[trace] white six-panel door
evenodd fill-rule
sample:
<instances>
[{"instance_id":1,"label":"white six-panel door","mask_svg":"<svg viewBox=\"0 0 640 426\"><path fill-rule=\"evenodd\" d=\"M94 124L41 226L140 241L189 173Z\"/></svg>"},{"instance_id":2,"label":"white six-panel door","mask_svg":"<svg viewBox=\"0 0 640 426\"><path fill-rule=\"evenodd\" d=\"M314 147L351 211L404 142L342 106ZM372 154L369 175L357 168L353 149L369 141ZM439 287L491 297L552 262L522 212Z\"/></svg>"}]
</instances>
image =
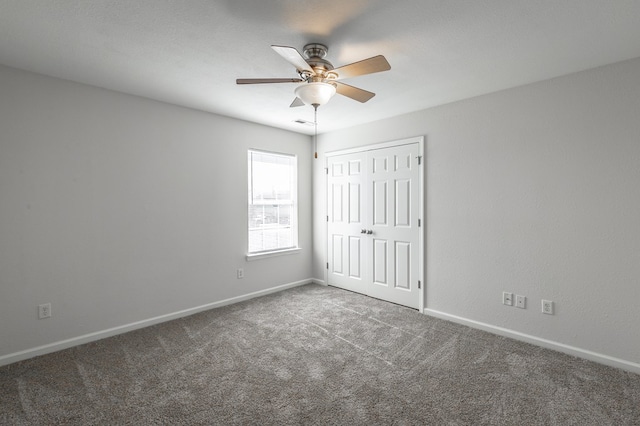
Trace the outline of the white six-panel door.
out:
<instances>
[{"instance_id":1,"label":"white six-panel door","mask_svg":"<svg viewBox=\"0 0 640 426\"><path fill-rule=\"evenodd\" d=\"M365 252L368 236L364 231L367 222L365 217L366 209L364 200L366 188L364 167L366 162L361 153L354 153L330 158L328 166L328 187L329 257L329 284L366 294L366 283L368 278Z\"/></svg>"},{"instance_id":2,"label":"white six-panel door","mask_svg":"<svg viewBox=\"0 0 640 426\"><path fill-rule=\"evenodd\" d=\"M420 202L419 143L413 143L339 155L328 156L328 284L414 308L420 308L420 293L418 286L420 266L420 241L419 226Z\"/></svg>"}]
</instances>

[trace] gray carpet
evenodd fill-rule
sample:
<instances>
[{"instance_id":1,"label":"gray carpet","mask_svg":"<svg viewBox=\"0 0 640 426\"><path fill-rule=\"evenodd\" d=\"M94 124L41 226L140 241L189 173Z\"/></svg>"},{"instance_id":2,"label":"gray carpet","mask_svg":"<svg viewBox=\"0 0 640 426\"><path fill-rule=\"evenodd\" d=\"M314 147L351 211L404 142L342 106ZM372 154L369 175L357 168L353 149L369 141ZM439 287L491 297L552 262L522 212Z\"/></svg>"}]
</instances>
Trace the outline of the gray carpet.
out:
<instances>
[{"instance_id":1,"label":"gray carpet","mask_svg":"<svg viewBox=\"0 0 640 426\"><path fill-rule=\"evenodd\" d=\"M640 425L640 376L422 315L412 310L330 287L307 285L18 363L0 368L0 425L89 424L257 424L266 425L311 424L362 425L381 424L418 425Z\"/></svg>"}]
</instances>

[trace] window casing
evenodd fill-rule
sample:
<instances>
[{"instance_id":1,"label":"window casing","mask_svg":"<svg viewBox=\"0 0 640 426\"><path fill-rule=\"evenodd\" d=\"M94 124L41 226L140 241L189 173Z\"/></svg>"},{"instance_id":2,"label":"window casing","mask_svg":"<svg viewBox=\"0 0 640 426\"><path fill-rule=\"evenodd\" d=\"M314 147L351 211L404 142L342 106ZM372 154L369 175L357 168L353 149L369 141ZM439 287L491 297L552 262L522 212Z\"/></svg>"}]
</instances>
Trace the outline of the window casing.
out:
<instances>
[{"instance_id":1,"label":"window casing","mask_svg":"<svg viewBox=\"0 0 640 426\"><path fill-rule=\"evenodd\" d=\"M248 180L249 184L248 211L248 255L264 254L298 248L297 205L297 159L295 155L291 155L253 150L248 151Z\"/></svg>"}]
</instances>

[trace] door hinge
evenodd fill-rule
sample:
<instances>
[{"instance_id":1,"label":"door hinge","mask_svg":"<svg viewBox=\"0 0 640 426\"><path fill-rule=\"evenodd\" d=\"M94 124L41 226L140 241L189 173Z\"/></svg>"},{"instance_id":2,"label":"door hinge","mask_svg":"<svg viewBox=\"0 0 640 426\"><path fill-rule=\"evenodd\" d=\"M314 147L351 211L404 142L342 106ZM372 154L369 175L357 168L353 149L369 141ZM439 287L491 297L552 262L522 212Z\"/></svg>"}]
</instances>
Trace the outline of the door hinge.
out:
<instances>
[{"instance_id":1,"label":"door hinge","mask_svg":"<svg viewBox=\"0 0 640 426\"><path fill-rule=\"evenodd\" d=\"M418 165L421 165L421 162L422 156L418 156L416 157L418 161Z\"/></svg>"},{"instance_id":2,"label":"door hinge","mask_svg":"<svg viewBox=\"0 0 640 426\"><path fill-rule=\"evenodd\" d=\"M329 264L327 261L326 266L327 271L329 268Z\"/></svg>"},{"instance_id":3,"label":"door hinge","mask_svg":"<svg viewBox=\"0 0 640 426\"><path fill-rule=\"evenodd\" d=\"M329 174L329 169L327 168L325 168L325 174L329 175L327 174Z\"/></svg>"},{"instance_id":4,"label":"door hinge","mask_svg":"<svg viewBox=\"0 0 640 426\"><path fill-rule=\"evenodd\" d=\"M418 227L421 227L421 219L418 219Z\"/></svg>"},{"instance_id":5,"label":"door hinge","mask_svg":"<svg viewBox=\"0 0 640 426\"><path fill-rule=\"evenodd\" d=\"M329 217L328 214L326 217L326 221L329 222Z\"/></svg>"},{"instance_id":6,"label":"door hinge","mask_svg":"<svg viewBox=\"0 0 640 426\"><path fill-rule=\"evenodd\" d=\"M421 289L421 282L422 281L418 280L418 289Z\"/></svg>"}]
</instances>

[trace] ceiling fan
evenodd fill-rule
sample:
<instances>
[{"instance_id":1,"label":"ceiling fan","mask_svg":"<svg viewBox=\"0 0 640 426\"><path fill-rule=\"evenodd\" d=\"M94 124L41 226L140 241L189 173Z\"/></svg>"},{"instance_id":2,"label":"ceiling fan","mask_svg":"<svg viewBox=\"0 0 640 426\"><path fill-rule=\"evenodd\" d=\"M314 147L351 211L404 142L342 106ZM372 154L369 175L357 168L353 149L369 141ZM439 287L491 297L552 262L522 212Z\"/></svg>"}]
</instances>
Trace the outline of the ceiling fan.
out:
<instances>
[{"instance_id":1,"label":"ceiling fan","mask_svg":"<svg viewBox=\"0 0 640 426\"><path fill-rule=\"evenodd\" d=\"M289 107L295 107L312 104L315 108L328 102L331 97L337 93L363 103L371 99L376 94L344 83L338 80L390 70L391 66L383 55L376 56L336 68L325 58L328 52L327 46L317 43L312 43L304 46L303 51L304 56L293 47L272 45L272 49L296 68L299 78L260 78L236 79L237 84L291 83L304 83L295 89L296 98Z\"/></svg>"}]
</instances>

